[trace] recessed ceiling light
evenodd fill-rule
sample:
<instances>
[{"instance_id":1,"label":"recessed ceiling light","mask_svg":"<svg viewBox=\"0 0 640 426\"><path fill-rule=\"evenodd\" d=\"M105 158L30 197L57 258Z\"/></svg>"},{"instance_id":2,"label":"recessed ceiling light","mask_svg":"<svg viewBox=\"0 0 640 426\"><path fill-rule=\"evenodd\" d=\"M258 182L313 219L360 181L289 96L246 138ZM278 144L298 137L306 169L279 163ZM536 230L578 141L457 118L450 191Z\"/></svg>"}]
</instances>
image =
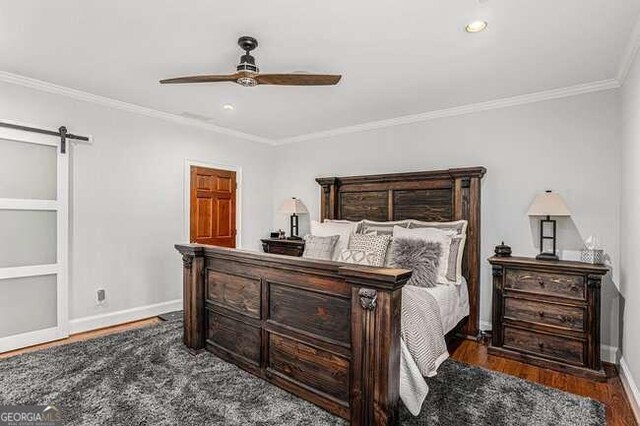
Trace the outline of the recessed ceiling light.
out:
<instances>
[{"instance_id":1,"label":"recessed ceiling light","mask_svg":"<svg viewBox=\"0 0 640 426\"><path fill-rule=\"evenodd\" d=\"M488 25L486 21L485 21L478 20L471 23L466 26L466 31L469 33L476 33L484 31Z\"/></svg>"},{"instance_id":2,"label":"recessed ceiling light","mask_svg":"<svg viewBox=\"0 0 640 426\"><path fill-rule=\"evenodd\" d=\"M223 105L223 109L228 110L230 111L235 109L234 105L229 103Z\"/></svg>"}]
</instances>

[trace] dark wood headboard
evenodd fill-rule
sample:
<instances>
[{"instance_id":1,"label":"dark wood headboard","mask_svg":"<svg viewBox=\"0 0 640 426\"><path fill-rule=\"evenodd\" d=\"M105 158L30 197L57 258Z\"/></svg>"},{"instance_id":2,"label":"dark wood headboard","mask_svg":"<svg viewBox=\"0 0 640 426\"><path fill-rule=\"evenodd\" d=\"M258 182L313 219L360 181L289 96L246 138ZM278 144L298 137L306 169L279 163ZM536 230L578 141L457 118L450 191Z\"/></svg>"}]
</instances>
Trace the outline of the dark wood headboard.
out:
<instances>
[{"instance_id":1,"label":"dark wood headboard","mask_svg":"<svg viewBox=\"0 0 640 426\"><path fill-rule=\"evenodd\" d=\"M485 167L472 167L433 171L345 177L329 177L316 179L322 188L321 197L321 219L343 219L357 221L364 219L383 221L410 219L444 222L464 219L468 221L467 238L463 260L463 275L468 282L470 305L470 314L463 330L464 334L475 339L479 334L480 268L481 185L480 181L486 172Z\"/></svg>"}]
</instances>

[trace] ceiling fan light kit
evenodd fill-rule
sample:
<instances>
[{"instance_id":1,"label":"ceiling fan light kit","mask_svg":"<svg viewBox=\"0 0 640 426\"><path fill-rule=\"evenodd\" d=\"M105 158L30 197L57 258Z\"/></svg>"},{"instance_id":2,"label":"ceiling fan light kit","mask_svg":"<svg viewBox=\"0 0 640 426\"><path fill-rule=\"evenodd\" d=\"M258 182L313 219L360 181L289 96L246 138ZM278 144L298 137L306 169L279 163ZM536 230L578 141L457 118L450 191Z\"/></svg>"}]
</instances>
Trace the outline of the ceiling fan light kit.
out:
<instances>
[{"instance_id":1,"label":"ceiling fan light kit","mask_svg":"<svg viewBox=\"0 0 640 426\"><path fill-rule=\"evenodd\" d=\"M247 36L239 37L238 44L245 52L245 55L241 55L240 64L236 66L238 73L243 74L235 81L243 87L255 87L258 83L257 81L253 76L259 73L259 69L255 63L255 58L249 53L259 45L255 38Z\"/></svg>"},{"instance_id":2,"label":"ceiling fan light kit","mask_svg":"<svg viewBox=\"0 0 640 426\"><path fill-rule=\"evenodd\" d=\"M258 43L255 38L248 36L239 37L238 44L245 54L241 56L240 61L236 68L237 73L228 75L208 75L181 77L161 80L160 84L200 83L223 82L234 82L244 87L254 87L258 85L278 85L301 86L314 86L335 85L340 81L341 75L310 74L306 73L278 74L260 74L254 58L250 52L257 48Z\"/></svg>"}]
</instances>

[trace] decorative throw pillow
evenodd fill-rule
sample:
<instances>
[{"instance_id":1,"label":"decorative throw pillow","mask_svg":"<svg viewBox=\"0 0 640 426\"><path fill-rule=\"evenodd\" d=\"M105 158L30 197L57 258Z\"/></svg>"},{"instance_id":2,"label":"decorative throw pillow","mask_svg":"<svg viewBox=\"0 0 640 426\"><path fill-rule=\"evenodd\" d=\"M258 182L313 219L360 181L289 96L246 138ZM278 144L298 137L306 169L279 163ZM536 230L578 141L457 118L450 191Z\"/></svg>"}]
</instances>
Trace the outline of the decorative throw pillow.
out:
<instances>
[{"instance_id":1,"label":"decorative throw pillow","mask_svg":"<svg viewBox=\"0 0 640 426\"><path fill-rule=\"evenodd\" d=\"M323 260L332 260L334 251L337 243L340 237L339 235L327 236L325 237L309 235L304 236L305 246L303 254L303 257L307 258Z\"/></svg>"},{"instance_id":2,"label":"decorative throw pillow","mask_svg":"<svg viewBox=\"0 0 640 426\"><path fill-rule=\"evenodd\" d=\"M369 266L376 266L375 263L376 259L375 253L362 250L350 249L345 249L341 251L338 261L341 262Z\"/></svg>"},{"instance_id":3,"label":"decorative throw pillow","mask_svg":"<svg viewBox=\"0 0 640 426\"><path fill-rule=\"evenodd\" d=\"M431 242L439 243L441 251L438 266L438 282L443 283L448 283L446 276L449 263L451 239L456 235L456 231L449 231L432 228L406 229L399 227L394 227L394 231L393 238L399 238L425 240Z\"/></svg>"},{"instance_id":4,"label":"decorative throw pillow","mask_svg":"<svg viewBox=\"0 0 640 426\"><path fill-rule=\"evenodd\" d=\"M441 252L441 243L419 239L394 238L391 248L393 252L394 266L405 269L409 269L413 272L411 277L407 284L419 287L435 287L438 282L438 268Z\"/></svg>"},{"instance_id":5,"label":"decorative throw pillow","mask_svg":"<svg viewBox=\"0 0 640 426\"><path fill-rule=\"evenodd\" d=\"M462 234L466 234L468 223L466 220L462 220L447 222L427 222L415 220L409 220L409 229L418 228L435 228L445 230L454 230L458 235Z\"/></svg>"},{"instance_id":6,"label":"decorative throw pillow","mask_svg":"<svg viewBox=\"0 0 640 426\"><path fill-rule=\"evenodd\" d=\"M362 232L361 231L363 221L358 221L340 220L336 220L326 219L325 218L324 223L339 223L348 224L352 225L354 229L353 232L356 233Z\"/></svg>"},{"instance_id":7,"label":"decorative throw pillow","mask_svg":"<svg viewBox=\"0 0 640 426\"><path fill-rule=\"evenodd\" d=\"M405 228L409 226L410 221L409 220L382 222L371 221L366 219L362 221L361 233L368 234L374 231L379 235L392 235L394 226L399 226Z\"/></svg>"},{"instance_id":8,"label":"decorative throw pillow","mask_svg":"<svg viewBox=\"0 0 640 426\"><path fill-rule=\"evenodd\" d=\"M462 234L452 238L451 242L449 259L446 277L449 282L453 284L460 285L462 282L462 263L466 239L466 234Z\"/></svg>"},{"instance_id":9,"label":"decorative throw pillow","mask_svg":"<svg viewBox=\"0 0 640 426\"><path fill-rule=\"evenodd\" d=\"M450 222L425 222L414 220L410 220L409 229L424 228L434 228L444 230L451 230L456 232L457 234L451 241L449 259L447 267L446 278L449 283L460 285L462 282L462 262L464 253L464 249L466 241L466 232L468 224L467 220L462 220Z\"/></svg>"},{"instance_id":10,"label":"decorative throw pillow","mask_svg":"<svg viewBox=\"0 0 640 426\"><path fill-rule=\"evenodd\" d=\"M373 254L373 262L372 266L383 266L388 247L391 240L391 236L387 235L359 234L353 234L349 245L349 249L360 250Z\"/></svg>"},{"instance_id":11,"label":"decorative throw pillow","mask_svg":"<svg viewBox=\"0 0 640 426\"><path fill-rule=\"evenodd\" d=\"M338 235L339 239L336 245L336 249L332 257L333 260L337 260L341 251L348 248L351 236L355 231L357 224L356 222L343 223L339 222L325 222L323 223L313 220L311 222L311 235L323 237Z\"/></svg>"}]
</instances>

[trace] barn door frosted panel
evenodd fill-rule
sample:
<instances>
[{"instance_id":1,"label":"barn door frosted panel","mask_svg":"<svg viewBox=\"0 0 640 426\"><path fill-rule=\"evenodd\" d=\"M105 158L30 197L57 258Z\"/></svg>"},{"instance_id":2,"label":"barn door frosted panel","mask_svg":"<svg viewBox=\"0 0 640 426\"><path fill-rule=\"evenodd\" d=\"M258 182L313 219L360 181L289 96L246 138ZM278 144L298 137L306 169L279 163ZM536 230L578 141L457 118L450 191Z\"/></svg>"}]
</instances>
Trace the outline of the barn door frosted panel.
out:
<instances>
[{"instance_id":1,"label":"barn door frosted panel","mask_svg":"<svg viewBox=\"0 0 640 426\"><path fill-rule=\"evenodd\" d=\"M0 127L0 352L62 338L68 335L67 292L68 167L68 154L60 151L60 138Z\"/></svg>"},{"instance_id":2,"label":"barn door frosted panel","mask_svg":"<svg viewBox=\"0 0 640 426\"><path fill-rule=\"evenodd\" d=\"M0 268L25 266L57 264L57 212L51 211L7 210L0 210Z\"/></svg>"},{"instance_id":3,"label":"barn door frosted panel","mask_svg":"<svg viewBox=\"0 0 640 426\"><path fill-rule=\"evenodd\" d=\"M9 140L0 138L0 198L11 199L27 199L56 200L57 194L57 150L55 146L42 145Z\"/></svg>"}]
</instances>

